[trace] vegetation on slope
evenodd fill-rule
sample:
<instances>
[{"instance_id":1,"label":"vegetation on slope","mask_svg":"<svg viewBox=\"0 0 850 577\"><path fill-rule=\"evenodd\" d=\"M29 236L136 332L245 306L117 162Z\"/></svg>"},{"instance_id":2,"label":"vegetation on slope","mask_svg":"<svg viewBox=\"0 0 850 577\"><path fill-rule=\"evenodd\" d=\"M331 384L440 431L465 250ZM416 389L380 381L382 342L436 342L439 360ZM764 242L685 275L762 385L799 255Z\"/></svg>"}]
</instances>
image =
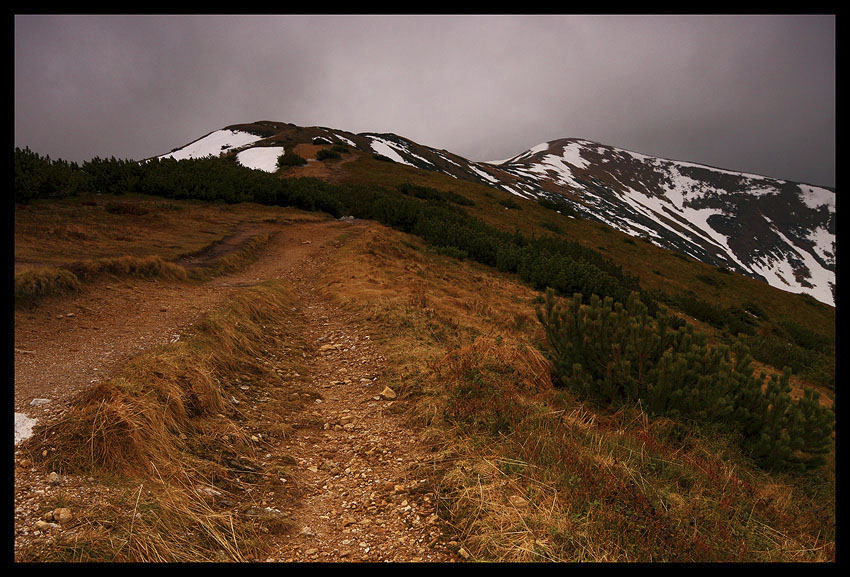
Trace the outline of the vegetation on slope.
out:
<instances>
[{"instance_id":1,"label":"vegetation on slope","mask_svg":"<svg viewBox=\"0 0 850 577\"><path fill-rule=\"evenodd\" d=\"M494 561L822 561L834 558L834 464L829 454L827 466L793 474L757 467L732 430L703 421L650 414L645 403L627 399L611 405L571 387L553 387L553 367L537 352L547 340L543 326L533 321L540 294L489 267L436 254L418 240L376 226L336 257L348 266L328 268L326 294L338 300L374 328L373 340L384 349L392 388L398 391L412 426L425 427L434 457L419 468L442 503L441 515L460 533L461 541L475 559Z\"/></svg>"},{"instance_id":2,"label":"vegetation on slope","mask_svg":"<svg viewBox=\"0 0 850 577\"><path fill-rule=\"evenodd\" d=\"M290 476L285 465L258 464L260 446L289 434L288 416L308 401L291 399L292 390L285 388L280 376L302 368L286 358L285 350L300 346L291 292L279 281L256 286L239 295L194 326L191 337L149 351L132 360L115 378L79 393L61 419L37 430L28 452L48 470L97 476L113 489L108 498L97 500L94 507L73 506L79 516L74 529L43 548L36 542L22 556L30 561L148 562L244 561L254 559L264 550L263 535L289 530L288 521L281 515L237 515L227 506L227 499L251 498L251 491L268 484L285 493L279 477ZM264 396L266 409L274 411L278 419L274 427L234 402L248 394ZM262 440L251 434L262 421Z\"/></svg>"},{"instance_id":3,"label":"vegetation on slope","mask_svg":"<svg viewBox=\"0 0 850 577\"><path fill-rule=\"evenodd\" d=\"M758 452L709 419L692 419L666 410L648 411L640 395L594 402L594 391L553 387L552 372L562 380L570 371L551 366L539 351L548 349L545 328L533 322L537 293L493 269L515 274L539 288L559 285L562 295L585 289L587 306L577 306L576 319L594 309L593 293L627 302L638 281L596 251L559 235L500 229L492 211L506 209L497 200L475 191L432 187L406 178L393 186L330 186L315 180L282 181L264 174L254 180L236 165L223 160L152 163L136 174L135 189L172 197L285 204L375 219L419 236L428 243L378 227L352 251L337 255L347 266L330 268L330 283L345 283L345 294L335 293L379 330L397 388L411 406L411 422L427 426L434 443L434 460L423 468L441 500L445 518L457 528L476 557L495 560L822 560L834 557L834 473L830 467L801 473L767 472L753 465ZM107 466L118 461L136 463L133 446L147 452L141 462L156 463L178 440L134 442L123 428L103 429L82 417L130 416L166 418L189 438L205 429L168 402L188 398L201 419L213 418L203 399L216 399L204 378L196 384L193 375L221 375L225 388L240 360L214 355L202 371L178 365L178 371L143 376L144 386L116 384L94 399L102 412L84 399L76 405L83 432L118 430L116 449L98 449L94 461L71 440L58 454L68 469ZM193 499L190 493L172 494L172 498L145 494L151 539L130 558L157 559L211 559L220 550L238 559L207 530L181 521L203 519L196 509L182 510L183 518L159 511ZM164 409L109 412L119 402L159 402L166 390ZM176 532L204 536L199 543L182 543L179 551L165 549L170 541L155 537ZM256 333L220 352L237 355L265 333ZM200 461L188 461L202 476L217 470L202 452ZM475 213L460 212L448 190L474 203ZM699 350L723 364L733 361L714 346ZM94 548L87 559L117 558L114 550ZM779 427L763 428L769 439L788 430L779 417ZM210 346L231 342L228 335L215 333ZM523 202L523 214L546 208ZM774 382L787 412L784 384ZM789 325L801 343L813 340ZM251 535L237 535L233 543L250 543ZM164 490L175 490L177 477L169 477ZM406 182L419 187L405 193L397 188ZM152 365L170 367L174 364L161 358ZM548 339L557 359L557 337ZM104 532L104 543L120 543ZM660 315L647 323L656 330ZM811 397L797 407L813 407ZM777 309L764 307L772 319ZM252 313L238 310L237 319ZM122 167L134 174L136 165Z\"/></svg>"}]
</instances>

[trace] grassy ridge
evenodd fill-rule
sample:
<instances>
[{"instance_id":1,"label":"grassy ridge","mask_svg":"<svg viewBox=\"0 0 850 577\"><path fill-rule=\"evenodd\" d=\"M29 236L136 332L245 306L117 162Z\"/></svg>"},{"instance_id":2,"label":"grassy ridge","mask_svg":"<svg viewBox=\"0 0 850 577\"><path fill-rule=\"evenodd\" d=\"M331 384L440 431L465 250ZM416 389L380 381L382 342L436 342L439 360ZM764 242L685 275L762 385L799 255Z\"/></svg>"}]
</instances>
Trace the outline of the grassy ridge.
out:
<instances>
[{"instance_id":1,"label":"grassy ridge","mask_svg":"<svg viewBox=\"0 0 850 577\"><path fill-rule=\"evenodd\" d=\"M388 359L388 381L406 404L411 426L423 427L432 444L433 458L418 469L441 499L441 515L458 530L465 546L475 559L490 561L823 561L835 559L834 456L824 468L798 475L764 471L741 452L735 439L719 426L687 424L674 418L652 417L637 404L598 405L552 385L549 365L536 351L546 339L541 326L533 319L540 294L475 262L460 262L429 250L420 242L377 226L337 257L349 267L328 270L326 292L374 328L373 338Z\"/></svg>"},{"instance_id":2,"label":"grassy ridge","mask_svg":"<svg viewBox=\"0 0 850 577\"><path fill-rule=\"evenodd\" d=\"M285 208L241 204L226 212L211 203L177 200L166 203L157 198L138 195L123 195L120 201L110 196L90 196L38 202L16 208L15 254L16 266L14 285L16 308L31 306L47 296L67 294L81 290L88 283L105 276L167 279L181 281L206 279L236 270L255 259L272 238L272 232L261 232L261 227L300 220L319 220L322 216ZM185 268L177 262L188 255L202 253L233 232L244 227L257 227L258 232L233 250L199 268Z\"/></svg>"}]
</instances>

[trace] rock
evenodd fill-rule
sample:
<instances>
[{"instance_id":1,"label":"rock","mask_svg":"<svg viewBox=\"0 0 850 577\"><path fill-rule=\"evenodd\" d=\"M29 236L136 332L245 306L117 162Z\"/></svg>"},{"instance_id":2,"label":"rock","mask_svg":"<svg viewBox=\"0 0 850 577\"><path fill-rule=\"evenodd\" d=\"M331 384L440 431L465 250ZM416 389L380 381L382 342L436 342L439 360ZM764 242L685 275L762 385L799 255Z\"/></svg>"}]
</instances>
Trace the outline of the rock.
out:
<instances>
[{"instance_id":1,"label":"rock","mask_svg":"<svg viewBox=\"0 0 850 577\"><path fill-rule=\"evenodd\" d=\"M54 520L54 515L53 511L47 511L47 512L43 514L42 519L43 521L48 522L53 522Z\"/></svg>"},{"instance_id":2,"label":"rock","mask_svg":"<svg viewBox=\"0 0 850 577\"><path fill-rule=\"evenodd\" d=\"M57 508L52 512L53 519L61 524L65 524L69 522L73 519L72 511L68 508Z\"/></svg>"},{"instance_id":3,"label":"rock","mask_svg":"<svg viewBox=\"0 0 850 577\"><path fill-rule=\"evenodd\" d=\"M314 532L310 527L305 525L306 526L303 526L299 532L302 535L309 537L315 536Z\"/></svg>"},{"instance_id":4,"label":"rock","mask_svg":"<svg viewBox=\"0 0 850 577\"><path fill-rule=\"evenodd\" d=\"M46 522L42 520L38 520L35 525L36 529L41 531L45 531L57 529L61 526L55 523Z\"/></svg>"},{"instance_id":5,"label":"rock","mask_svg":"<svg viewBox=\"0 0 850 577\"><path fill-rule=\"evenodd\" d=\"M51 402L51 399L43 398L35 398L30 401L30 406L39 406L47 404Z\"/></svg>"},{"instance_id":6,"label":"rock","mask_svg":"<svg viewBox=\"0 0 850 577\"><path fill-rule=\"evenodd\" d=\"M57 473L55 472L51 472L48 477L47 480L48 483L55 486L60 485L62 482L61 476Z\"/></svg>"},{"instance_id":7,"label":"rock","mask_svg":"<svg viewBox=\"0 0 850 577\"><path fill-rule=\"evenodd\" d=\"M464 559L468 559L470 558L470 554L462 547L461 546L458 550L458 555Z\"/></svg>"},{"instance_id":8,"label":"rock","mask_svg":"<svg viewBox=\"0 0 850 577\"><path fill-rule=\"evenodd\" d=\"M379 395L382 398L388 400L394 400L397 396L396 392L387 386L383 389Z\"/></svg>"},{"instance_id":9,"label":"rock","mask_svg":"<svg viewBox=\"0 0 850 577\"><path fill-rule=\"evenodd\" d=\"M346 527L350 525L356 524L356 521L352 518L349 517L342 520L342 527Z\"/></svg>"}]
</instances>

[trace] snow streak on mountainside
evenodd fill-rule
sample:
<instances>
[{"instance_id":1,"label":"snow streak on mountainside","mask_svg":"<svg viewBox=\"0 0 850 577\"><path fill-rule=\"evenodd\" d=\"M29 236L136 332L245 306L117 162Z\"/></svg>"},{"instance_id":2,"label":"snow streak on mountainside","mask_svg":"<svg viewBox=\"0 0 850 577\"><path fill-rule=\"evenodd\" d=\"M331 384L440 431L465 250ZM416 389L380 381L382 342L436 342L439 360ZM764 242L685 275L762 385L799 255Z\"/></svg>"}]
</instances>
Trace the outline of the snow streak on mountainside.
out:
<instances>
[{"instance_id":1,"label":"snow streak on mountainside","mask_svg":"<svg viewBox=\"0 0 850 577\"><path fill-rule=\"evenodd\" d=\"M795 293L806 293L827 304L834 305L835 273L835 191L824 188L695 164L658 158L579 139L565 139L543 143L499 164L472 162L453 154L420 145L393 134L361 134L369 143L360 149L376 152L403 164L485 184L525 198L565 201L584 218L600 221L633 236L641 236L660 246L681 252L699 260L761 279L775 287Z\"/></svg>"},{"instance_id":2,"label":"snow streak on mountainside","mask_svg":"<svg viewBox=\"0 0 850 577\"><path fill-rule=\"evenodd\" d=\"M157 158L172 158L178 160L211 156L216 157L223 153L246 146L262 139L262 137L242 131L226 129L222 129L209 134L181 148L175 150Z\"/></svg>"},{"instance_id":3,"label":"snow streak on mountainside","mask_svg":"<svg viewBox=\"0 0 850 577\"><path fill-rule=\"evenodd\" d=\"M827 189L750 174L714 168L693 163L662 159L577 139L565 139L542 144L499 165L500 170L518 179L514 187L537 196L555 191L568 197L576 211L589 218L604 222L628 234L645 237L658 245L685 253L699 260L759 278L778 288L797 293L806 293L833 306L835 283L835 192Z\"/></svg>"},{"instance_id":4,"label":"snow streak on mountainside","mask_svg":"<svg viewBox=\"0 0 850 577\"><path fill-rule=\"evenodd\" d=\"M481 183L529 199L545 199L569 205L576 213L710 264L723 267L764 280L772 286L795 293L806 293L823 302L834 306L835 274L835 190L696 164L653 157L580 139L562 139L540 144L512 158L496 163L473 162L444 150L424 146L394 134L363 133L357 134L321 127L305 129L333 143L339 143L416 168L443 173L454 178ZM183 159L240 150L236 160L248 166L273 171L268 151L250 151L273 142L272 133L291 125L256 123L244 126L267 133L262 136L226 127L166 156Z\"/></svg>"}]
</instances>

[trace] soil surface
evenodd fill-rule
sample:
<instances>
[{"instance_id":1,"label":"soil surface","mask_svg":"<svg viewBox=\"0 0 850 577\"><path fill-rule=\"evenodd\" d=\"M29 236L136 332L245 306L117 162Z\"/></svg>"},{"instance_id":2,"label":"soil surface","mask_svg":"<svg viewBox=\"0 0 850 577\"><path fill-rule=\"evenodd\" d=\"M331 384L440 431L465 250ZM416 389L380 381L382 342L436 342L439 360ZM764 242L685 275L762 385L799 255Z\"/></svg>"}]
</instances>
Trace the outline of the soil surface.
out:
<instances>
[{"instance_id":1,"label":"soil surface","mask_svg":"<svg viewBox=\"0 0 850 577\"><path fill-rule=\"evenodd\" d=\"M270 535L273 552L265 561L455 561L467 558L436 515L435 499L417 473L430 455L392 407L397 403L382 381L385 361L371 341L368 327L362 326L320 289L318 280L324 266L334 266L333 249L366 229L365 223L329 221L282 226L260 258L241 271L200 284L147 281L107 281L91 285L80 294L47 300L32 310L15 312L15 409L40 419L61 411L74 393L112 375L126 361L144 349L180 338L180 333L241 288L269 279L286 278L298 296L298 308L307 326L307 343L313 343L308 361L316 405L295 415L294 432L285 441L264 448L271 463L283 457L297 461L299 473L290 482L295 490L265 497L264 506L288 514L294 529L282 535ZM34 529L40 504L58 491L80 494L98 491L93 479L65 479L60 487L47 482L47 474L20 457L16 461L16 548L39 535ZM32 399L51 399L43 404L31 405Z\"/></svg>"},{"instance_id":2,"label":"soil surface","mask_svg":"<svg viewBox=\"0 0 850 577\"><path fill-rule=\"evenodd\" d=\"M15 311L14 363L16 411L28 412L33 398L49 398L60 403L81 389L106 378L114 368L146 348L171 342L179 338L183 330L195 322L205 313L220 305L235 290L273 278L282 278L314 255L321 247L343 233L347 225L331 221L319 223L302 223L268 228L279 232L259 259L237 272L221 276L203 284L141 279L111 279L89 284L78 294L45 299L32 309ZM259 232L253 230L237 233L219 244L234 250L239 246L231 240L240 237L243 242ZM218 250L217 258L225 254Z\"/></svg>"},{"instance_id":3,"label":"soil surface","mask_svg":"<svg viewBox=\"0 0 850 577\"><path fill-rule=\"evenodd\" d=\"M205 267L210 265L218 259L236 251L252 238L275 229L273 227L265 226L247 226L242 228L233 234L229 235L198 252L184 256L175 261L175 263L188 269Z\"/></svg>"}]
</instances>

